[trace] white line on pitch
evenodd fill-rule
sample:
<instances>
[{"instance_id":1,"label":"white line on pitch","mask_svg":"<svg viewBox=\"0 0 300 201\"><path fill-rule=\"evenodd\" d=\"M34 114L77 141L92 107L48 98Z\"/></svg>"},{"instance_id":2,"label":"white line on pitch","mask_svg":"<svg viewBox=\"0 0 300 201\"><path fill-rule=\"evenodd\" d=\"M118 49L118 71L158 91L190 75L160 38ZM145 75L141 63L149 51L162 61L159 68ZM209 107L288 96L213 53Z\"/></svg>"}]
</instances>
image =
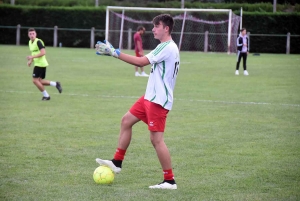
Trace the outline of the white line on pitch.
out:
<instances>
[{"instance_id":1,"label":"white line on pitch","mask_svg":"<svg viewBox=\"0 0 300 201\"><path fill-rule=\"evenodd\" d=\"M295 107L300 107L300 104L293 104L277 103L273 103L255 102L242 102L228 101L224 101L206 100L189 99L173 98L176 100L180 101L199 102L215 103L228 104L237 104L256 105L277 105ZM72 96L81 96L86 97L88 96L106 98L121 98L136 99L140 98L139 96L135 96L109 95L98 95L80 94L69 94L63 93L63 95ZM0 92L9 93L31 93L29 94L38 93L36 92L22 91L6 90L0 90ZM59 94L55 94L53 95L57 95Z\"/></svg>"}]
</instances>

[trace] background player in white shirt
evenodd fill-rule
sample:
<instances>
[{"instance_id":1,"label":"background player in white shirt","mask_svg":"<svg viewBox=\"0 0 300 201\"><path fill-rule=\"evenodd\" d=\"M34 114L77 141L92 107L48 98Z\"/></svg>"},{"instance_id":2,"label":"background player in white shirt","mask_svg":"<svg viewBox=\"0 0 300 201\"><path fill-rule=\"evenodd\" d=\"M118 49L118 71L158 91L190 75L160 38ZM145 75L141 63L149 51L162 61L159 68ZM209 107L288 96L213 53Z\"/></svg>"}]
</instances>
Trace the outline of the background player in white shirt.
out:
<instances>
[{"instance_id":1,"label":"background player in white shirt","mask_svg":"<svg viewBox=\"0 0 300 201\"><path fill-rule=\"evenodd\" d=\"M103 43L99 41L96 45L97 54L102 55L109 55L131 64L141 67L151 64L152 66L145 95L140 98L122 118L118 147L112 160L104 160L97 158L96 161L101 165L107 165L116 173L121 172L122 163L127 149L130 143L132 134L132 126L137 122L142 121L146 123L150 132L150 138L154 147L163 170L164 180L160 184L149 186L149 188L168 189L177 189L177 185L174 179L174 175L172 169L170 154L163 138L166 119L169 111L172 107L173 101L173 92L179 67L180 60L178 47L177 46L172 39L171 34L174 24L173 18L167 14L162 14L157 16L153 20L154 27L152 30L154 38L160 40L161 43L152 51L148 54L142 57L137 57L122 53L118 49L114 49L109 42Z\"/></svg>"}]
</instances>

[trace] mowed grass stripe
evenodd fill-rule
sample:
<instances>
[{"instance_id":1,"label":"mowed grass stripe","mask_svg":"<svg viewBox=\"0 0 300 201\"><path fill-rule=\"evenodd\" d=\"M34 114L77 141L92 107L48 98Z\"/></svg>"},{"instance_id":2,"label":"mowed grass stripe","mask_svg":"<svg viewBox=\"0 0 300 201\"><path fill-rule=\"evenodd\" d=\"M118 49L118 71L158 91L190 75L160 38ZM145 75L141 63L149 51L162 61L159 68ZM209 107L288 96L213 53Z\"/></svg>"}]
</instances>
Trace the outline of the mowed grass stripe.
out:
<instances>
[{"instance_id":1,"label":"mowed grass stripe","mask_svg":"<svg viewBox=\"0 0 300 201\"><path fill-rule=\"evenodd\" d=\"M222 104L237 104L256 105L276 105L285 106L296 107L300 107L300 105L296 104L289 104L283 103L275 104L271 103L255 102L236 102L232 101L230 102L219 100L202 100L186 99L174 98L174 100L182 101L195 102L217 103ZM132 96L114 95L101 95L93 94L95 95L89 94L68 94L64 93L63 95L68 96L72 96L91 97L110 98L124 99L122 98L130 99L136 99L140 97L136 96ZM26 91L28 92L22 91L10 91L0 90L0 92L9 93L25 93L34 94L37 92L32 92ZM62 94L53 94L56 95L60 95Z\"/></svg>"}]
</instances>

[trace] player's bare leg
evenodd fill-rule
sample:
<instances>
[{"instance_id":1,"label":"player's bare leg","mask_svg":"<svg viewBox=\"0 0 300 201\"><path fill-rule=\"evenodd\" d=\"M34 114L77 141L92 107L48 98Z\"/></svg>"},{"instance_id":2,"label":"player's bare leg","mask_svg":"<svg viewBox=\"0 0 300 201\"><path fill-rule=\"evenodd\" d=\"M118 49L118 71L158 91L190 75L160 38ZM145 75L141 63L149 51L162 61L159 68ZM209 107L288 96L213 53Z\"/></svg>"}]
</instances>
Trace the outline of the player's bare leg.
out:
<instances>
[{"instance_id":1,"label":"player's bare leg","mask_svg":"<svg viewBox=\"0 0 300 201\"><path fill-rule=\"evenodd\" d=\"M139 67L135 66L135 76L137 76L148 77L149 75L144 72L144 67ZM141 73L138 72L138 69L140 68Z\"/></svg>"},{"instance_id":2,"label":"player's bare leg","mask_svg":"<svg viewBox=\"0 0 300 201\"><path fill-rule=\"evenodd\" d=\"M115 154L113 159L111 160L103 160L99 158L95 159L97 160L95 161L101 165L105 165L110 167L115 173L119 173L121 171L122 165L123 160L127 149L130 144L132 135L132 126L136 123L140 121L140 120L129 112L128 112L122 117L118 145L118 147Z\"/></svg>"},{"instance_id":3,"label":"player's bare leg","mask_svg":"<svg viewBox=\"0 0 300 201\"><path fill-rule=\"evenodd\" d=\"M38 78L33 78L33 80L32 80L35 86L42 92L44 91L44 87L40 80L42 79Z\"/></svg>"},{"instance_id":4,"label":"player's bare leg","mask_svg":"<svg viewBox=\"0 0 300 201\"><path fill-rule=\"evenodd\" d=\"M128 112L122 117L121 124L120 133L119 135L118 148L125 150L127 149L130 143L132 135L132 126L136 123L140 121L140 120L129 112Z\"/></svg>"},{"instance_id":5,"label":"player's bare leg","mask_svg":"<svg viewBox=\"0 0 300 201\"><path fill-rule=\"evenodd\" d=\"M144 72L144 67L140 67L141 71L141 72L140 76L147 77L149 77L149 75Z\"/></svg>"},{"instance_id":6,"label":"player's bare leg","mask_svg":"<svg viewBox=\"0 0 300 201\"><path fill-rule=\"evenodd\" d=\"M161 132L154 132L150 131L150 139L152 144L156 151L158 158L163 169L164 170L171 169L172 167L171 163L171 159L169 151L164 141L163 134L165 133Z\"/></svg>"},{"instance_id":7,"label":"player's bare leg","mask_svg":"<svg viewBox=\"0 0 300 201\"><path fill-rule=\"evenodd\" d=\"M40 78L39 78L41 83L45 86L49 86L50 85L50 81L48 80L44 80Z\"/></svg>"},{"instance_id":8,"label":"player's bare leg","mask_svg":"<svg viewBox=\"0 0 300 201\"><path fill-rule=\"evenodd\" d=\"M56 81L58 82L46 80L40 79L40 82L45 86L55 86L59 92L60 94L62 92L62 88L60 82Z\"/></svg>"},{"instance_id":9,"label":"player's bare leg","mask_svg":"<svg viewBox=\"0 0 300 201\"><path fill-rule=\"evenodd\" d=\"M168 149L164 141L164 140L163 136L164 132L154 132L150 131L150 136L151 142L156 151L159 160L163 170L164 174L164 181L161 183L156 185L150 186L149 187L149 188L158 189L177 189L177 186L175 182L174 177L172 170L171 157Z\"/></svg>"},{"instance_id":10,"label":"player's bare leg","mask_svg":"<svg viewBox=\"0 0 300 201\"><path fill-rule=\"evenodd\" d=\"M140 67L135 66L135 76L138 76L136 77L140 76L140 72L139 74L138 69Z\"/></svg>"},{"instance_id":11,"label":"player's bare leg","mask_svg":"<svg viewBox=\"0 0 300 201\"><path fill-rule=\"evenodd\" d=\"M40 81L43 79L39 78L33 78L33 82L40 91L42 92L43 96L42 100L44 101L45 100L50 100L50 96L49 95L45 89L43 83Z\"/></svg>"}]
</instances>

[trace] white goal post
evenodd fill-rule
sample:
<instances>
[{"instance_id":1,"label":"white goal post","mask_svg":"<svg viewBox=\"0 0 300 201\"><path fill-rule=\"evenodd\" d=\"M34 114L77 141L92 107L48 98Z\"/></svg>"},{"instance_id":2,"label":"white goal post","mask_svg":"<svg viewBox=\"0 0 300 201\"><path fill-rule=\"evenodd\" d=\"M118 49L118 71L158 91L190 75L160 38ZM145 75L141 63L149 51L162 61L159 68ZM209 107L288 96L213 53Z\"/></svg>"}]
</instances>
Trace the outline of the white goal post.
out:
<instances>
[{"instance_id":1,"label":"white goal post","mask_svg":"<svg viewBox=\"0 0 300 201\"><path fill-rule=\"evenodd\" d=\"M173 28L172 37L177 44L180 50L191 51L199 51L226 52L228 53L235 52L236 42L235 38L239 27L240 17L232 13L232 9L188 9L166 8L155 8L133 7L123 7L107 6L106 13L106 18L105 39L111 42L114 46L118 46L121 50L126 45L127 49L131 49L131 44L133 35L132 30L135 31L138 25L147 26L146 31L149 35L148 39L142 41L151 43L158 44L153 42L150 36L151 34L152 19L158 14L165 13L172 15L177 26ZM147 46L150 50L155 48Z\"/></svg>"}]
</instances>

